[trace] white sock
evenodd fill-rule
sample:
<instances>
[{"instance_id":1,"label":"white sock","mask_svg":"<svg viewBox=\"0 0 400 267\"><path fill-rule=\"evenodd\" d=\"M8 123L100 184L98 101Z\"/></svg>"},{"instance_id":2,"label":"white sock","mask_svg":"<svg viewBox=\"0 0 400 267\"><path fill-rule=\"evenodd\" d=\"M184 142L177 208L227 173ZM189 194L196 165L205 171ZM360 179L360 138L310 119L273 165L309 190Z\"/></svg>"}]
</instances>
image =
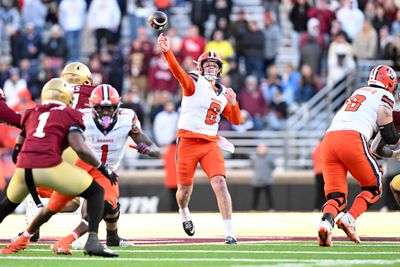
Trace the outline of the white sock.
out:
<instances>
[{"instance_id":1,"label":"white sock","mask_svg":"<svg viewBox=\"0 0 400 267\"><path fill-rule=\"evenodd\" d=\"M34 234L29 234L29 233L26 229L23 233L24 236L28 238L32 237L33 235Z\"/></svg>"},{"instance_id":2,"label":"white sock","mask_svg":"<svg viewBox=\"0 0 400 267\"><path fill-rule=\"evenodd\" d=\"M180 207L179 212L180 213L182 222L189 221L190 219L190 213L188 207L181 209Z\"/></svg>"},{"instance_id":3,"label":"white sock","mask_svg":"<svg viewBox=\"0 0 400 267\"><path fill-rule=\"evenodd\" d=\"M232 219L224 219L223 222L224 222L225 236L227 237L229 236L234 237L233 232L233 228Z\"/></svg>"}]
</instances>

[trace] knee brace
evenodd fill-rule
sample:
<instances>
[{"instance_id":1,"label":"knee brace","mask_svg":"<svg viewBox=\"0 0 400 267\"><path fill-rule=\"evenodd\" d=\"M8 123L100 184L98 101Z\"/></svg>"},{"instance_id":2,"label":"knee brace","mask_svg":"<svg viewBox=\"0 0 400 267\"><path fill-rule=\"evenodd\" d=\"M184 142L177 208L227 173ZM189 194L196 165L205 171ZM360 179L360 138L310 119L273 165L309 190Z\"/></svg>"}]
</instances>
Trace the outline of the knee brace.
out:
<instances>
[{"instance_id":1,"label":"knee brace","mask_svg":"<svg viewBox=\"0 0 400 267\"><path fill-rule=\"evenodd\" d=\"M376 186L371 186L367 187L362 187L362 191L363 190L357 197L358 198L363 198L367 203L367 205L368 207L372 205L378 201L381 197L382 192L380 187Z\"/></svg>"},{"instance_id":2,"label":"knee brace","mask_svg":"<svg viewBox=\"0 0 400 267\"><path fill-rule=\"evenodd\" d=\"M333 192L335 193L330 193L326 196L327 200L325 204L323 205L322 210L324 210L324 207L330 205L334 207L338 212L342 212L346 207L346 195L343 193L337 192Z\"/></svg>"},{"instance_id":3,"label":"knee brace","mask_svg":"<svg viewBox=\"0 0 400 267\"><path fill-rule=\"evenodd\" d=\"M118 221L120 214L120 204L121 203L117 202L117 207L115 208L112 207L112 204L107 201L105 201L104 209L103 218L104 221L110 223L114 223Z\"/></svg>"}]
</instances>

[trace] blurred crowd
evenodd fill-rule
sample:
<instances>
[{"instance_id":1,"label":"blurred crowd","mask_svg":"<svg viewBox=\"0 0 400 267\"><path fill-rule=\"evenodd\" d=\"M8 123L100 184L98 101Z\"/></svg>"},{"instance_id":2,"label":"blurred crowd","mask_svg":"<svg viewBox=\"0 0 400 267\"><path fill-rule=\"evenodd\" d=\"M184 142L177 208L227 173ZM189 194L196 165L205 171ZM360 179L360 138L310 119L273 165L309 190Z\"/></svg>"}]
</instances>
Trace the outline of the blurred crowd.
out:
<instances>
[{"instance_id":1,"label":"blurred crowd","mask_svg":"<svg viewBox=\"0 0 400 267\"><path fill-rule=\"evenodd\" d=\"M124 106L135 110L145 130L150 131L171 125L165 119L176 120L181 91L155 42L157 33L147 26L147 17L155 10L164 11L170 18L166 33L170 37L172 49L183 67L189 71L195 68L194 61L206 50L215 50L224 60L224 75L220 82L226 86L235 89L242 110L242 124L234 127L228 123L221 123L222 129L239 131L260 130L278 130L284 128L286 118L300 105L306 102L325 85L333 85L346 74L356 69L358 59L393 59L395 70L400 68L400 12L394 0L314 0L288 0L283 3L278 0L260 0L261 16L254 16L245 8L246 1L220 0L33 0L2 0L0 10L0 86L5 92L8 104L14 109L23 110L31 106L39 99L42 86L50 79L58 76L66 62L81 61L87 64L92 71L95 84L108 83L115 87L122 96ZM293 46L299 60L297 64L289 64L283 67L277 61L281 46ZM180 31L171 18L176 8L189 11L186 15L191 24L184 32ZM283 15L288 18L291 25L290 43L285 43ZM171 141L159 140L154 131L157 143ZM239 9L234 7L239 2L243 2ZM164 119L156 119L160 112Z\"/></svg>"}]
</instances>

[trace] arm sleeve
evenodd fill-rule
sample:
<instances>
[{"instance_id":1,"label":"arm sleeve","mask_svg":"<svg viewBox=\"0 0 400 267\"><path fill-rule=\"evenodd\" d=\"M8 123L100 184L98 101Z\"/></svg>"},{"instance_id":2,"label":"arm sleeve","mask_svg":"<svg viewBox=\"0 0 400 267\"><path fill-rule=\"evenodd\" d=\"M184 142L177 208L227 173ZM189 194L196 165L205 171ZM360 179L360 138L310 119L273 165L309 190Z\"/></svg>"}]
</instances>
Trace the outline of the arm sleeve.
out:
<instances>
[{"instance_id":1,"label":"arm sleeve","mask_svg":"<svg viewBox=\"0 0 400 267\"><path fill-rule=\"evenodd\" d=\"M239 125L240 124L240 120L241 114L238 102L235 102L237 103L233 106L228 103L225 107L222 113L223 116L233 124L235 125Z\"/></svg>"},{"instance_id":2,"label":"arm sleeve","mask_svg":"<svg viewBox=\"0 0 400 267\"><path fill-rule=\"evenodd\" d=\"M189 96L193 95L195 88L195 86L191 76L184 71L177 61L174 55L171 50L168 51L163 53L167 61L172 73L174 76L178 81L182 87L183 91L184 96Z\"/></svg>"},{"instance_id":3,"label":"arm sleeve","mask_svg":"<svg viewBox=\"0 0 400 267\"><path fill-rule=\"evenodd\" d=\"M0 121L3 121L8 124L16 127L21 128L21 115L16 112L9 107L8 106L3 100L0 100Z\"/></svg>"}]
</instances>

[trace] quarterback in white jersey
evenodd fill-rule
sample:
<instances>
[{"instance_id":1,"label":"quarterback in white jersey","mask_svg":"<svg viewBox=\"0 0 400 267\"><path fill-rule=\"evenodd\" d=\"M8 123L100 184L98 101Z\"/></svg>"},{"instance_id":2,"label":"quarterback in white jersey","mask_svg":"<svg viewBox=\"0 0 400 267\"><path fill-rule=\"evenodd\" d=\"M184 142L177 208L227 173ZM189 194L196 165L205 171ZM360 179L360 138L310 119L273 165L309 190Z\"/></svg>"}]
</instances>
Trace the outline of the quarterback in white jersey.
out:
<instances>
[{"instance_id":1,"label":"quarterback in white jersey","mask_svg":"<svg viewBox=\"0 0 400 267\"><path fill-rule=\"evenodd\" d=\"M360 239L355 230L355 220L369 207L378 201L381 197L382 187L381 179L382 173L380 166L369 148L367 143L370 138L379 131L386 143L391 144L398 144L400 137L394 126L392 112L395 100L393 95L397 88L397 75L390 66L378 65L371 70L368 82L368 87L357 89L338 112L334 118L321 143L321 162L323 174L325 195L327 200L322 209L323 215L318 230L319 246L332 246L332 234L335 218L341 211L345 213L336 222L337 226L345 232L349 239L356 243L361 243ZM347 176L348 171L356 179L361 188L361 192L354 200L350 208L346 213L346 207L348 191Z\"/></svg>"},{"instance_id":2,"label":"quarterback in white jersey","mask_svg":"<svg viewBox=\"0 0 400 267\"><path fill-rule=\"evenodd\" d=\"M194 225L190 217L188 206L193 187L194 175L198 162L206 174L214 191L225 226L225 244L236 244L236 239L233 234L231 217L232 213L232 205L230 195L226 185L224 159L220 150L221 144L231 144L227 142L221 142L222 138L218 134L219 121L222 115L232 123L236 125L240 123L240 111L233 88L226 88L217 82L221 75L223 67L223 63L221 57L213 51L204 52L196 62L198 72L192 72L186 73L179 64L170 48L169 39L161 33L158 39L159 45L175 78L180 82L183 92L180 117L178 123L177 158L176 156L178 189L176 195L184 231L190 236L194 235L195 231Z\"/></svg>"}]
</instances>

